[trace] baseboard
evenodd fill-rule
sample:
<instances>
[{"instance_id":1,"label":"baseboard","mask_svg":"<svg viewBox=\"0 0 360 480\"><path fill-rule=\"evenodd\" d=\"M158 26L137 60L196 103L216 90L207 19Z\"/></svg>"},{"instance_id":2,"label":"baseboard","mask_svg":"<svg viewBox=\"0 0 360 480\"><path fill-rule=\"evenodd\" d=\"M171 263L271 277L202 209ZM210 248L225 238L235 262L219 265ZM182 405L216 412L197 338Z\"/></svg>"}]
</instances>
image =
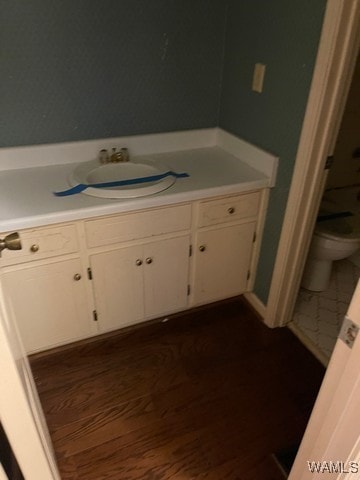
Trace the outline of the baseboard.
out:
<instances>
[{"instance_id":1,"label":"baseboard","mask_svg":"<svg viewBox=\"0 0 360 480\"><path fill-rule=\"evenodd\" d=\"M247 292L243 295L246 300L251 306L259 315L262 319L264 319L266 314L266 307L263 303L257 296L254 292Z\"/></svg>"},{"instance_id":2,"label":"baseboard","mask_svg":"<svg viewBox=\"0 0 360 480\"><path fill-rule=\"evenodd\" d=\"M293 322L286 325L294 334L309 351L320 361L325 368L327 368L329 361L329 360L317 347L301 330L294 322Z\"/></svg>"}]
</instances>

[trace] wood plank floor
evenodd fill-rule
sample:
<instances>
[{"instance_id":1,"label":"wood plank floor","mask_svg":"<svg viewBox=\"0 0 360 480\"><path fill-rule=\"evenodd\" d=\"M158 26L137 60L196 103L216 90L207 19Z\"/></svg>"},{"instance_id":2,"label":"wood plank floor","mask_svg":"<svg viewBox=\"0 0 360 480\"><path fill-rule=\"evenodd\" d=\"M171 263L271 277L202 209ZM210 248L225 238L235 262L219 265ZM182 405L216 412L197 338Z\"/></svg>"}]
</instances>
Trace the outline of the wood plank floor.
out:
<instances>
[{"instance_id":1,"label":"wood plank floor","mask_svg":"<svg viewBox=\"0 0 360 480\"><path fill-rule=\"evenodd\" d=\"M103 339L31 358L31 364L55 449L62 479L110 480L277 480L283 478L271 457L272 453L293 445L301 438L325 370L287 329L271 330L264 326L241 299L235 300L174 317L167 322L148 325Z\"/></svg>"}]
</instances>

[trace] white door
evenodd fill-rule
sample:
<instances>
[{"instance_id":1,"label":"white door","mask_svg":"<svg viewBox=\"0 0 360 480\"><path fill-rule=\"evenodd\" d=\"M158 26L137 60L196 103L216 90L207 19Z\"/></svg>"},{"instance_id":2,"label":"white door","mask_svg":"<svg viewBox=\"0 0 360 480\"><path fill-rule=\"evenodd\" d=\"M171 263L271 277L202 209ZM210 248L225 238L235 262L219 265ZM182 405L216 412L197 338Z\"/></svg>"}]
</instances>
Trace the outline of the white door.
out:
<instances>
[{"instance_id":1,"label":"white door","mask_svg":"<svg viewBox=\"0 0 360 480\"><path fill-rule=\"evenodd\" d=\"M194 255L195 261L194 296L194 305L207 303L241 294L246 290L248 278L248 274L251 258L255 228L255 222L243 224L200 231L197 235Z\"/></svg>"},{"instance_id":2,"label":"white door","mask_svg":"<svg viewBox=\"0 0 360 480\"><path fill-rule=\"evenodd\" d=\"M288 480L312 480L316 478L343 479L360 478L360 465L359 460L360 446L359 442L360 434L360 417L359 413L360 405L360 334L356 336L356 327L360 325L360 281L359 281L348 311L343 327L343 332L338 339L304 436ZM355 339L351 349L348 342L355 337Z\"/></svg>"},{"instance_id":3,"label":"white door","mask_svg":"<svg viewBox=\"0 0 360 480\"><path fill-rule=\"evenodd\" d=\"M10 306L6 311L1 281L0 283L0 383L1 387L0 394L0 415L1 421L11 446L25 479L50 480L60 480L49 435L27 358L19 337L14 316Z\"/></svg>"},{"instance_id":4,"label":"white door","mask_svg":"<svg viewBox=\"0 0 360 480\"><path fill-rule=\"evenodd\" d=\"M6 296L6 302L12 302L20 334L26 351L30 353L80 339L90 335L91 331L91 321L88 317L85 282L81 275L82 267L80 259L69 259L49 263L44 265L20 266L4 268L2 274L3 289Z\"/></svg>"},{"instance_id":5,"label":"white door","mask_svg":"<svg viewBox=\"0 0 360 480\"><path fill-rule=\"evenodd\" d=\"M140 322L144 319L143 278L143 251L142 246L131 246L117 249L112 251L95 254L90 257L94 287L95 303L98 317L99 329L102 332L108 331L116 329Z\"/></svg>"},{"instance_id":6,"label":"white door","mask_svg":"<svg viewBox=\"0 0 360 480\"><path fill-rule=\"evenodd\" d=\"M187 299L189 263L189 249L190 241L188 235L159 241L144 245L144 284L145 314L147 318L154 318L163 314L182 310L187 307Z\"/></svg>"}]
</instances>

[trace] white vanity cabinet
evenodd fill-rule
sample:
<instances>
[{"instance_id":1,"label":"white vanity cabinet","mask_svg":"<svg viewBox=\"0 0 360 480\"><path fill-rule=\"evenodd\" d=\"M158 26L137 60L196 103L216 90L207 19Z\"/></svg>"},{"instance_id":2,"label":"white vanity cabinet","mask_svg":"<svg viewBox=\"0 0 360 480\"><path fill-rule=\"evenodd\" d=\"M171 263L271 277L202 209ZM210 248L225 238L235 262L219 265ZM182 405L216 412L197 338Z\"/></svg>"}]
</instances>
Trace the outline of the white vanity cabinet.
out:
<instances>
[{"instance_id":1,"label":"white vanity cabinet","mask_svg":"<svg viewBox=\"0 0 360 480\"><path fill-rule=\"evenodd\" d=\"M227 197L201 202L197 205L197 227L195 235L194 252L193 291L192 299L193 305L199 305L238 295L249 290L251 273L250 268L254 255L255 234L259 227L258 218L261 199L261 191L246 194Z\"/></svg>"},{"instance_id":2,"label":"white vanity cabinet","mask_svg":"<svg viewBox=\"0 0 360 480\"><path fill-rule=\"evenodd\" d=\"M3 251L0 260L0 276L9 309L14 312L26 350L31 353L184 310L188 308L241 294L252 289L267 201L266 189L235 195L231 195L131 212L78 220L71 223L19 231L22 247L20 251Z\"/></svg>"},{"instance_id":3,"label":"white vanity cabinet","mask_svg":"<svg viewBox=\"0 0 360 480\"><path fill-rule=\"evenodd\" d=\"M92 327L87 306L86 279L82 262L79 257L77 235L75 225L63 225L55 227L41 228L21 231L20 236L22 244L22 251L12 251L4 250L0 259L1 273L1 281L5 295L5 300L9 309L15 316L24 346L28 353L34 352L80 339L90 335Z\"/></svg>"},{"instance_id":4,"label":"white vanity cabinet","mask_svg":"<svg viewBox=\"0 0 360 480\"><path fill-rule=\"evenodd\" d=\"M101 333L170 313L186 309L188 301L189 257L192 204L174 206L102 218L85 222L86 238L95 299L96 316Z\"/></svg>"}]
</instances>

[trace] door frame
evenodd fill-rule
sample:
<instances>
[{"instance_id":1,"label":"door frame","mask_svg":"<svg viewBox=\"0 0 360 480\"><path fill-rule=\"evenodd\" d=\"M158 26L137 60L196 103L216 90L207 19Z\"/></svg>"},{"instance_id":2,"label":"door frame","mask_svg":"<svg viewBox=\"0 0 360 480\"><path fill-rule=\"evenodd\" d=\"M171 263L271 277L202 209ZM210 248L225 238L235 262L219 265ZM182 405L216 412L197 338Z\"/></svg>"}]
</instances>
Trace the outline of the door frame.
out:
<instances>
[{"instance_id":1,"label":"door frame","mask_svg":"<svg viewBox=\"0 0 360 480\"><path fill-rule=\"evenodd\" d=\"M277 327L285 325L291 320L316 219L327 176L325 165L327 157L333 153L335 143L351 82L360 42L360 0L328 0L310 92L304 119L286 210L267 303L264 314L264 322L270 327Z\"/></svg>"}]
</instances>

